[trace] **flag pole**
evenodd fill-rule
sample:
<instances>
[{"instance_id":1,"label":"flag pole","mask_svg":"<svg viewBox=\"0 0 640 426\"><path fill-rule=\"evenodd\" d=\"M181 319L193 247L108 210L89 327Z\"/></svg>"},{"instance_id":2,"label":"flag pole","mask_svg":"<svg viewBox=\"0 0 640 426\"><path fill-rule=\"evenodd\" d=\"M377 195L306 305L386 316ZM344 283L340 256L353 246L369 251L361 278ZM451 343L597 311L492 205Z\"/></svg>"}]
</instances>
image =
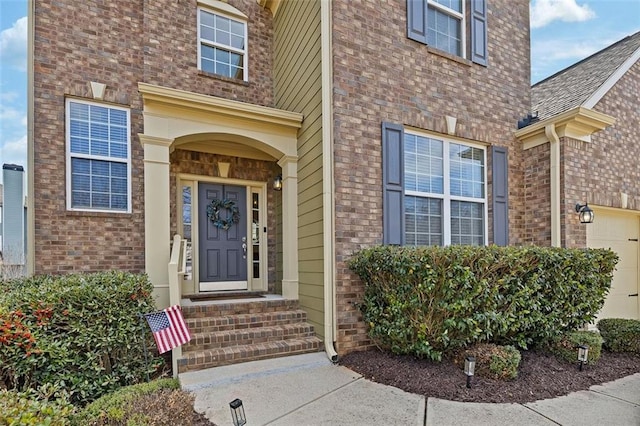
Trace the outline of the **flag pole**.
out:
<instances>
[{"instance_id":1,"label":"flag pole","mask_svg":"<svg viewBox=\"0 0 640 426\"><path fill-rule=\"evenodd\" d=\"M148 382L150 381L149 377L148 358L148 352L146 342L145 334L145 330L144 326L145 318L143 314L139 314L140 324L141 322L142 339L144 352L145 366L146 381Z\"/></svg>"}]
</instances>

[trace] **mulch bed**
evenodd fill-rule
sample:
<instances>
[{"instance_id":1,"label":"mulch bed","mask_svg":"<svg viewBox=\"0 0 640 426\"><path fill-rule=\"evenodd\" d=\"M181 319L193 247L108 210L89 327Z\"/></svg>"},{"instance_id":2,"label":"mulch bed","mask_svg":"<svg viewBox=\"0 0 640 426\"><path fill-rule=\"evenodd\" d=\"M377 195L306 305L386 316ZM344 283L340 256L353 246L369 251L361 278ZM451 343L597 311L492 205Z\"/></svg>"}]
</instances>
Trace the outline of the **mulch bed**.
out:
<instances>
[{"instance_id":1,"label":"mulch bed","mask_svg":"<svg viewBox=\"0 0 640 426\"><path fill-rule=\"evenodd\" d=\"M366 351L349 353L341 358L339 363L370 380L399 388L412 393L454 401L500 403L523 403L565 395L574 391L585 390L591 386L601 384L640 372L640 356L629 354L603 352L602 357L595 365L585 365L583 371L579 371L577 362L573 365L558 360L550 354L533 351L522 351L522 358L517 379L508 381L494 380L476 376L472 377L472 385L470 389L466 388L466 377L463 371L450 360L443 360L441 363L418 359L412 356L399 356L374 349Z\"/></svg>"}]
</instances>

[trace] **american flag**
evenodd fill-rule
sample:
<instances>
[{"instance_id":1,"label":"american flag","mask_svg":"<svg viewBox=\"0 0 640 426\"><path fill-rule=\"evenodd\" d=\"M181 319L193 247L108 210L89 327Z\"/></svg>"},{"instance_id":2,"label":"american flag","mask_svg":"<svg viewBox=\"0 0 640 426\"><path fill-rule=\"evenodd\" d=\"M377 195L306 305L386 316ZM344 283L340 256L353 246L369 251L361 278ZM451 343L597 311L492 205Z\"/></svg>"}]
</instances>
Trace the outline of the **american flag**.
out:
<instances>
[{"instance_id":1,"label":"american flag","mask_svg":"<svg viewBox=\"0 0 640 426\"><path fill-rule=\"evenodd\" d=\"M180 306L175 305L158 312L146 314L145 317L150 327L157 345L160 354L161 354L190 341L191 337L187 326L183 318Z\"/></svg>"}]
</instances>

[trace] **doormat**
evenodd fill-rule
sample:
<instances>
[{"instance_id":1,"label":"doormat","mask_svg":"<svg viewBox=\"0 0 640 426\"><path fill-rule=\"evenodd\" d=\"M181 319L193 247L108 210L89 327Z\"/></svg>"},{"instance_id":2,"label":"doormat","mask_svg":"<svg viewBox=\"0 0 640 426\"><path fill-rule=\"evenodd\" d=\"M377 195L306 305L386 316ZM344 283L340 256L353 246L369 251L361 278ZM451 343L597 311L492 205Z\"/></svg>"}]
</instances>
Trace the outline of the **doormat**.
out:
<instances>
[{"instance_id":1,"label":"doormat","mask_svg":"<svg viewBox=\"0 0 640 426\"><path fill-rule=\"evenodd\" d=\"M201 293L197 294L185 295L184 297L189 299L193 302L209 301L228 300L237 300L246 299L263 298L265 297L263 292L217 292L213 293Z\"/></svg>"}]
</instances>

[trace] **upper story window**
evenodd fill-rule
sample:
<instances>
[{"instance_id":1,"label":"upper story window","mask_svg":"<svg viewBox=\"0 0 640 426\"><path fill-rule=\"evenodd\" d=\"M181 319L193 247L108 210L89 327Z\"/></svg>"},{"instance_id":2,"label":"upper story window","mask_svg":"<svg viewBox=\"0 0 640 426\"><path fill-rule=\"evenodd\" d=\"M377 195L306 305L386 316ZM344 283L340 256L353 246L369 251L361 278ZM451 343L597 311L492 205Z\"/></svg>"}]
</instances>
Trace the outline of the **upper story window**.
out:
<instances>
[{"instance_id":1,"label":"upper story window","mask_svg":"<svg viewBox=\"0 0 640 426\"><path fill-rule=\"evenodd\" d=\"M247 22L217 10L209 10L200 8L198 12L198 32L199 42L198 46L199 68L204 71L230 78L247 81L247 66L248 62L247 53ZM223 4L225 8L231 9L229 5ZM213 2L217 4L222 2Z\"/></svg>"},{"instance_id":2,"label":"upper story window","mask_svg":"<svg viewBox=\"0 0 640 426\"><path fill-rule=\"evenodd\" d=\"M66 99L67 191L67 209L74 210L116 212L131 212L130 153L130 111L126 108L73 99Z\"/></svg>"},{"instance_id":3,"label":"upper story window","mask_svg":"<svg viewBox=\"0 0 640 426\"><path fill-rule=\"evenodd\" d=\"M427 43L439 49L455 55L465 57L465 41L462 35L462 29L465 28L464 9L464 4L462 0L428 0L427 15Z\"/></svg>"},{"instance_id":4,"label":"upper story window","mask_svg":"<svg viewBox=\"0 0 640 426\"><path fill-rule=\"evenodd\" d=\"M453 55L469 59L478 64L487 65L487 9L486 0L407 0L407 33L409 38Z\"/></svg>"}]
</instances>

